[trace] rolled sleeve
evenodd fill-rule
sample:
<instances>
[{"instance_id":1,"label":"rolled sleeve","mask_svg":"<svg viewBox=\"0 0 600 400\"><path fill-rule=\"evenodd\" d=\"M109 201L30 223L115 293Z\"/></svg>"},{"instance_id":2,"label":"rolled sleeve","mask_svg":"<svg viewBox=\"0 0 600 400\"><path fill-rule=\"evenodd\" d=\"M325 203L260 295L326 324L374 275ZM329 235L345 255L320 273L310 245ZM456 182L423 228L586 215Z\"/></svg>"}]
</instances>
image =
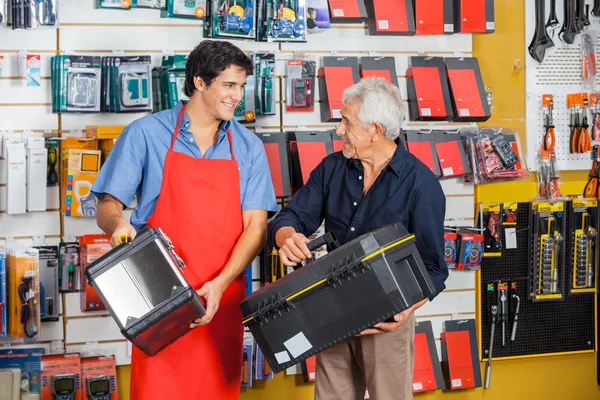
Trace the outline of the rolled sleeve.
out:
<instances>
[{"instance_id":1,"label":"rolled sleeve","mask_svg":"<svg viewBox=\"0 0 600 400\"><path fill-rule=\"evenodd\" d=\"M308 237L316 231L324 219L323 210L324 199L323 182L323 160L311 173L308 182L299 189L294 195L291 200L277 215L268 225L268 240L270 245L277 247L275 241L275 235L278 230L285 226L293 227L295 231L303 234Z\"/></svg>"},{"instance_id":2,"label":"rolled sleeve","mask_svg":"<svg viewBox=\"0 0 600 400\"><path fill-rule=\"evenodd\" d=\"M445 283L448 276L448 269L444 257L444 226L446 203L446 199L438 179L432 179L425 186L418 197L412 213L411 224L411 231L415 234L417 247L437 292L429 299L431 300L446 288Z\"/></svg>"},{"instance_id":3,"label":"rolled sleeve","mask_svg":"<svg viewBox=\"0 0 600 400\"><path fill-rule=\"evenodd\" d=\"M242 211L255 210L267 210L272 216L278 209L275 194L265 151L262 142L258 139L253 142L250 154L251 158L250 163L250 169L246 184L246 188L242 202Z\"/></svg>"},{"instance_id":4,"label":"rolled sleeve","mask_svg":"<svg viewBox=\"0 0 600 400\"><path fill-rule=\"evenodd\" d=\"M142 176L146 155L146 142L143 134L138 127L133 123L125 128L115 143L101 169L91 189L92 192L100 201L106 193L113 196L123 203L128 208L142 181Z\"/></svg>"}]
</instances>

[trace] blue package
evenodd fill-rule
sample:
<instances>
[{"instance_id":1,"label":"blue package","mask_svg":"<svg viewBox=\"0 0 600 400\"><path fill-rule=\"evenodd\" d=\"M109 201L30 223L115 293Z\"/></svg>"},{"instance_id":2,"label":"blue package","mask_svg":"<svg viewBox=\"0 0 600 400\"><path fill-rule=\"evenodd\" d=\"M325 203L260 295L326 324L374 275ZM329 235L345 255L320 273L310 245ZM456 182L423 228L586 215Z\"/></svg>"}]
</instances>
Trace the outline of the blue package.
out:
<instances>
[{"instance_id":1,"label":"blue package","mask_svg":"<svg viewBox=\"0 0 600 400\"><path fill-rule=\"evenodd\" d=\"M331 25L330 18L328 0L307 0L307 27L308 31L313 33L321 29L328 29Z\"/></svg>"},{"instance_id":2,"label":"blue package","mask_svg":"<svg viewBox=\"0 0 600 400\"><path fill-rule=\"evenodd\" d=\"M0 349L0 369L7 368L17 368L21 370L21 376L22 386L21 384L22 393L40 393L41 369L41 357L45 352L45 348L29 348L25 349Z\"/></svg>"}]
</instances>

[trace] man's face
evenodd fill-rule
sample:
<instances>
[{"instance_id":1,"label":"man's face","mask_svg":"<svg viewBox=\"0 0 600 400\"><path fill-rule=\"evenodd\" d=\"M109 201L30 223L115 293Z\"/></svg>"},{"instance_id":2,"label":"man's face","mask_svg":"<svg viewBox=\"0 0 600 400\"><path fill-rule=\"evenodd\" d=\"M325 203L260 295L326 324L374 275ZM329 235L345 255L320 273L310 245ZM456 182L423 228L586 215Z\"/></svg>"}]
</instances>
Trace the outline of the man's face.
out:
<instances>
[{"instance_id":1,"label":"man's face","mask_svg":"<svg viewBox=\"0 0 600 400\"><path fill-rule=\"evenodd\" d=\"M363 123L358 118L358 101L353 101L344 105L341 110L342 120L340 124L336 130L336 134L340 136L343 140L343 153L346 158L359 158L371 145L371 135L369 131L364 129Z\"/></svg>"},{"instance_id":2,"label":"man's face","mask_svg":"<svg viewBox=\"0 0 600 400\"><path fill-rule=\"evenodd\" d=\"M246 72L243 68L233 65L226 69L214 80L210 86L203 84L200 89L205 102L214 113L215 118L227 121L233 119L234 110L243 97L244 93L244 87L246 84Z\"/></svg>"}]
</instances>

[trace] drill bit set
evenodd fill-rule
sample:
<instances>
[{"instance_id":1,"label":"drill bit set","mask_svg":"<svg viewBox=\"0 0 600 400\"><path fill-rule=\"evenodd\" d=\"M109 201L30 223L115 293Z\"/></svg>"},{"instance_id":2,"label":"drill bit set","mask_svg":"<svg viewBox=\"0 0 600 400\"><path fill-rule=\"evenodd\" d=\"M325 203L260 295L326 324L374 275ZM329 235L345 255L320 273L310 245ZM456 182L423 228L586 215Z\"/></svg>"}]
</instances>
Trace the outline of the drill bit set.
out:
<instances>
[{"instance_id":1,"label":"drill bit set","mask_svg":"<svg viewBox=\"0 0 600 400\"><path fill-rule=\"evenodd\" d=\"M571 293L593 293L595 289L595 270L597 255L597 250L598 204L597 199L574 199L572 203L571 217L573 248L572 254L573 260L572 266Z\"/></svg>"},{"instance_id":2,"label":"drill bit set","mask_svg":"<svg viewBox=\"0 0 600 400\"><path fill-rule=\"evenodd\" d=\"M534 247L533 255L534 259L530 284L531 291L530 296L533 301L558 300L563 299L563 289L565 234L565 218L564 214L565 204L561 201L553 203L533 201L533 227L534 237L533 241Z\"/></svg>"}]
</instances>

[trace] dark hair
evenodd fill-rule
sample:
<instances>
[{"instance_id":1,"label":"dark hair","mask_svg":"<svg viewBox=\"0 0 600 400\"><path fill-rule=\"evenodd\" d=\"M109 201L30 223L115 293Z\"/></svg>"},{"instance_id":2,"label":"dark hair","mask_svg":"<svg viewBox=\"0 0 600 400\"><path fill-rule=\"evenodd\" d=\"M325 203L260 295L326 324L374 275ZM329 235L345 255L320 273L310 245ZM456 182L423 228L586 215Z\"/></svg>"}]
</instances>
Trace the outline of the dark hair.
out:
<instances>
[{"instance_id":1,"label":"dark hair","mask_svg":"<svg viewBox=\"0 0 600 400\"><path fill-rule=\"evenodd\" d=\"M186 65L186 73L184 91L187 97L191 97L195 90L194 78L197 76L203 79L207 86L210 86L217 76L230 66L234 65L245 69L247 75L252 75L253 69L253 64L249 57L241 50L230 42L215 40L204 40L198 44L189 56Z\"/></svg>"}]
</instances>

